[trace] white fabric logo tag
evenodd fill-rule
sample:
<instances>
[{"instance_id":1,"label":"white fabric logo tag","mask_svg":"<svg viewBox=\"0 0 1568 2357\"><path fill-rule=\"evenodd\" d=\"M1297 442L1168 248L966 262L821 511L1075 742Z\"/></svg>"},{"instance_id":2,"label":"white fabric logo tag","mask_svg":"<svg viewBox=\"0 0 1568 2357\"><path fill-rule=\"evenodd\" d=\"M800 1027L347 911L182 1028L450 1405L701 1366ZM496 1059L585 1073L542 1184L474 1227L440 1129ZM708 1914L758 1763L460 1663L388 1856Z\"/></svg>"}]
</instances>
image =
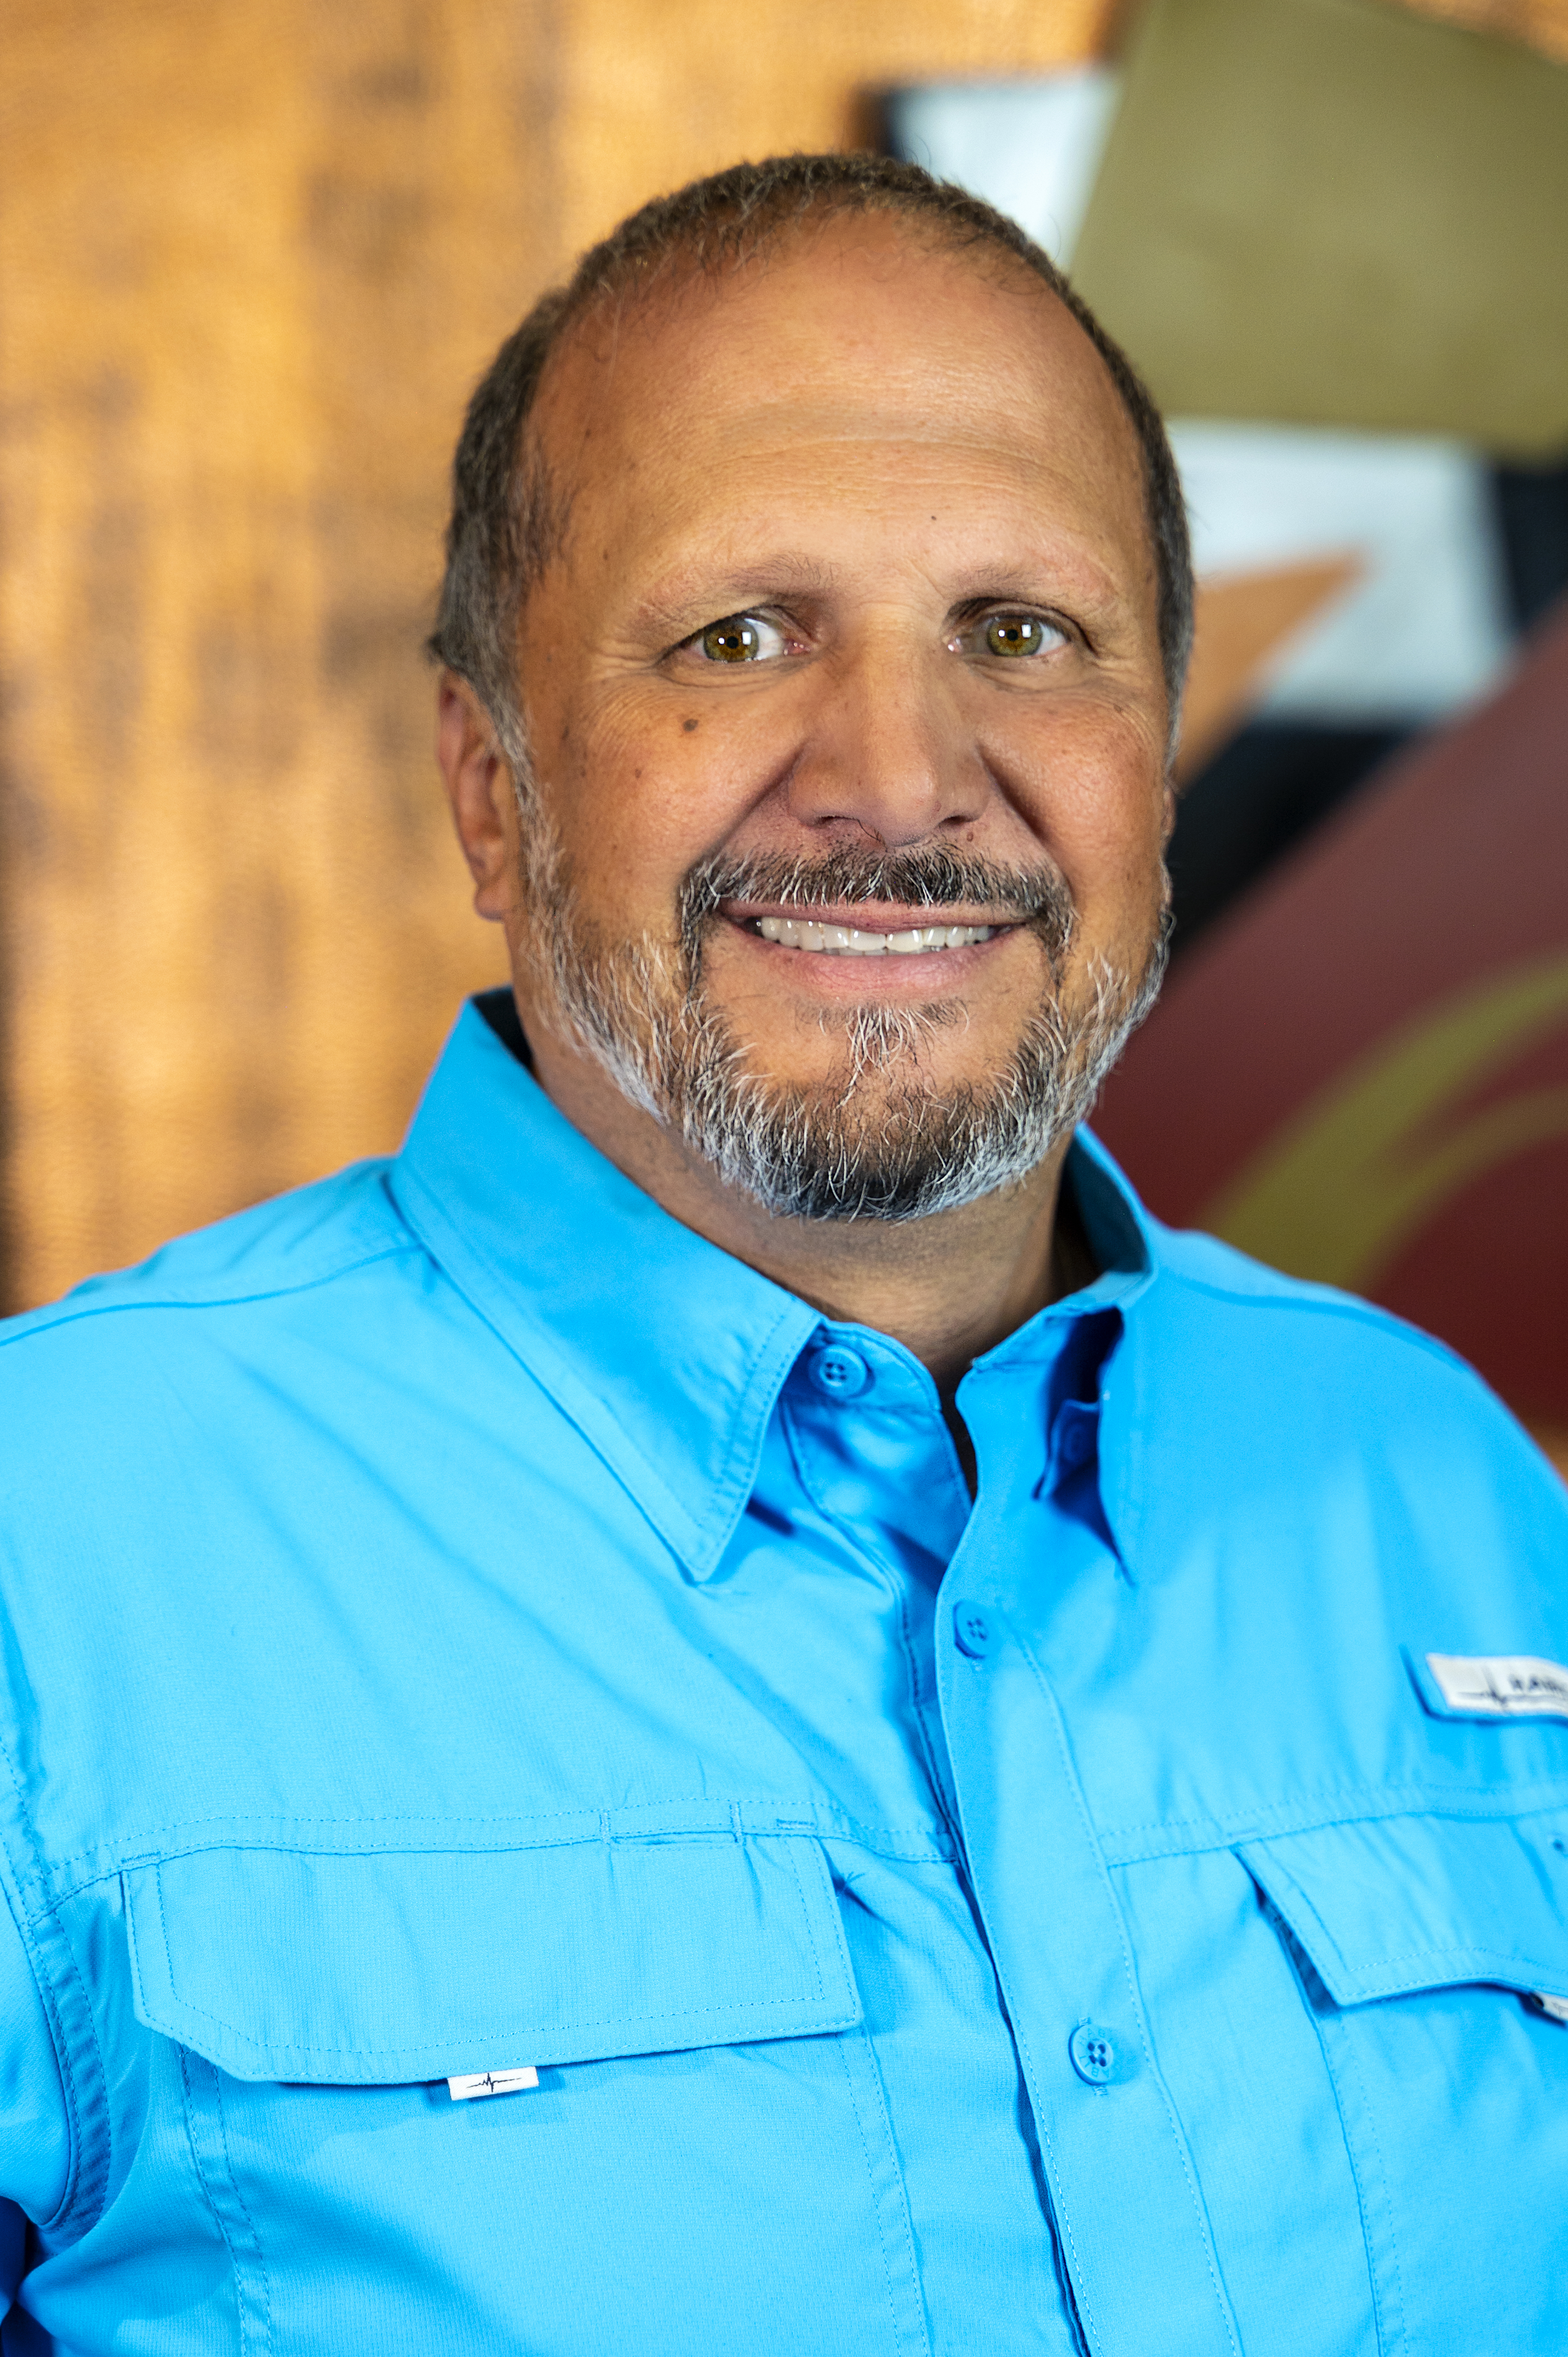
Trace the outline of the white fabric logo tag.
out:
<instances>
[{"instance_id":1,"label":"white fabric logo tag","mask_svg":"<svg viewBox=\"0 0 1568 2357\"><path fill-rule=\"evenodd\" d=\"M1555 1716L1568 1718L1568 1668L1546 1659L1527 1656L1460 1657L1428 1652L1426 1663L1447 1705L1455 1711L1499 1717Z\"/></svg>"},{"instance_id":2,"label":"white fabric logo tag","mask_svg":"<svg viewBox=\"0 0 1568 2357\"><path fill-rule=\"evenodd\" d=\"M538 2087L538 2071L532 2065L519 2068L450 2077L447 2082L451 2098L455 2101L474 2099L517 2090Z\"/></svg>"},{"instance_id":3,"label":"white fabric logo tag","mask_svg":"<svg viewBox=\"0 0 1568 2357\"><path fill-rule=\"evenodd\" d=\"M1533 2003L1544 2013L1556 2022L1568 2024L1568 1998L1537 1991L1531 1993Z\"/></svg>"}]
</instances>

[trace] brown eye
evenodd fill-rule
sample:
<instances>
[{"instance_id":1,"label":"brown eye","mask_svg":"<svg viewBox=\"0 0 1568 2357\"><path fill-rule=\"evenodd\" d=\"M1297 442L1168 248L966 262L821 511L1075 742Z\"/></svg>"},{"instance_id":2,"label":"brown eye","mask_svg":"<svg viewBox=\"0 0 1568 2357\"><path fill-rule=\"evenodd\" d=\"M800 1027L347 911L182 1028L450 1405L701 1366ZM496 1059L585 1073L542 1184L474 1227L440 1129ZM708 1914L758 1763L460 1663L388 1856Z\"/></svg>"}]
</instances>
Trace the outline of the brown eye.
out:
<instances>
[{"instance_id":1,"label":"brown eye","mask_svg":"<svg viewBox=\"0 0 1568 2357\"><path fill-rule=\"evenodd\" d=\"M1041 651L1049 639L1059 639L1060 634L1036 618L1020 615L993 616L984 626L985 645L992 654L1005 658L1034 655Z\"/></svg>"},{"instance_id":2,"label":"brown eye","mask_svg":"<svg viewBox=\"0 0 1568 2357\"><path fill-rule=\"evenodd\" d=\"M732 617L710 626L701 633L700 644L704 656L714 662L737 663L757 660L763 648L762 633L755 621L746 617Z\"/></svg>"}]
</instances>

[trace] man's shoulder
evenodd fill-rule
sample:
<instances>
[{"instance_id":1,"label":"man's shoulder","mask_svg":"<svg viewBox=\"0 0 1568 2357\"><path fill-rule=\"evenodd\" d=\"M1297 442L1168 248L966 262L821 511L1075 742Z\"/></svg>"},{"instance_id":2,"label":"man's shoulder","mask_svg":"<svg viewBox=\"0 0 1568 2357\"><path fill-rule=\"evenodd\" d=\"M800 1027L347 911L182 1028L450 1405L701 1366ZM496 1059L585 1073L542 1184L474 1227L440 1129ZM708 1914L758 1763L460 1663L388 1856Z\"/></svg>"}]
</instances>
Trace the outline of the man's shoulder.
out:
<instances>
[{"instance_id":1,"label":"man's shoulder","mask_svg":"<svg viewBox=\"0 0 1568 2357\"><path fill-rule=\"evenodd\" d=\"M1150 1220L1159 1240L1159 1263L1187 1316L1212 1320L1240 1337L1250 1333L1261 1343L1289 1332L1300 1351L1353 1358L1361 1354L1429 1367L1478 1387L1480 1379L1461 1355L1444 1342L1379 1304L1329 1285L1297 1277L1257 1261L1217 1237L1203 1232L1170 1229Z\"/></svg>"},{"instance_id":2,"label":"man's shoulder","mask_svg":"<svg viewBox=\"0 0 1568 2357\"><path fill-rule=\"evenodd\" d=\"M1460 1352L1377 1303L1265 1266L1211 1235L1163 1229L1156 1226L1161 1281L1150 1294L1151 1345L1166 1378L1200 1390L1204 1425L1227 1450L1240 1445L1275 1468L1322 1470L1354 1458L1442 1501L1473 1486L1515 1501L1535 1497L1559 1545L1565 1528L1563 1487L1511 1411Z\"/></svg>"},{"instance_id":3,"label":"man's shoulder","mask_svg":"<svg viewBox=\"0 0 1568 2357\"><path fill-rule=\"evenodd\" d=\"M1199 1378L1228 1358L1273 1357L1278 1381L1285 1384L1294 1372L1310 1380L1325 1367L1378 1369L1491 1396L1475 1372L1454 1349L1380 1305L1328 1284L1305 1279L1257 1260L1210 1232L1169 1226L1139 1200L1130 1181L1097 1138L1080 1132L1088 1166L1081 1176L1098 1189L1102 1210L1108 1196L1121 1198L1120 1219L1135 1219L1157 1279L1138 1303L1137 1319L1156 1350L1197 1354L1189 1371Z\"/></svg>"},{"instance_id":4,"label":"man's shoulder","mask_svg":"<svg viewBox=\"0 0 1568 2357\"><path fill-rule=\"evenodd\" d=\"M215 1326L312 1293L397 1254L418 1251L386 1186L388 1163L380 1159L361 1162L177 1238L135 1265L92 1276L50 1304L0 1322L0 1389L37 1383L47 1364L76 1365L136 1349L153 1323L175 1318L191 1341L203 1325Z\"/></svg>"}]
</instances>

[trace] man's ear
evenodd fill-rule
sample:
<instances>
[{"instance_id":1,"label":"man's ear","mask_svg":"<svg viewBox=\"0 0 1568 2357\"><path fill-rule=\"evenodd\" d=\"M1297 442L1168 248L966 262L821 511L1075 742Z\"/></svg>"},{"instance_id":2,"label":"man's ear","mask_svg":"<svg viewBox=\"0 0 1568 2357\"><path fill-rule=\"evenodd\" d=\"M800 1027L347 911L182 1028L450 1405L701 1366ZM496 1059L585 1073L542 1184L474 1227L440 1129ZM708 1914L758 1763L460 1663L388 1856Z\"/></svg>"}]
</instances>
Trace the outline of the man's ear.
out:
<instances>
[{"instance_id":1,"label":"man's ear","mask_svg":"<svg viewBox=\"0 0 1568 2357\"><path fill-rule=\"evenodd\" d=\"M510 911L516 870L516 812L512 775L498 747L492 725L471 684L450 669L442 669L438 688L436 752L459 840L475 882L474 908L482 917L499 921Z\"/></svg>"}]
</instances>

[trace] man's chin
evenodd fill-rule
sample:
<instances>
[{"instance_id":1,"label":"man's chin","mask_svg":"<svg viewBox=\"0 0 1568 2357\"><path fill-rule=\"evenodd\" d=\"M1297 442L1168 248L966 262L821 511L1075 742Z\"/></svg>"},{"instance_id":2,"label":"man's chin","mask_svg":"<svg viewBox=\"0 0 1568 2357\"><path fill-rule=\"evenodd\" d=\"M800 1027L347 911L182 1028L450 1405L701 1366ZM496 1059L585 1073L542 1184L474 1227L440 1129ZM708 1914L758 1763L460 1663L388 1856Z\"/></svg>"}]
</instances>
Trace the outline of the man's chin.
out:
<instances>
[{"instance_id":1,"label":"man's chin","mask_svg":"<svg viewBox=\"0 0 1568 2357\"><path fill-rule=\"evenodd\" d=\"M985 1090L1016 1060L1025 1044L1026 1026L980 1027L961 1002L893 1006L882 1001L824 1012L819 1021L757 1034L738 1024L725 1024L737 1074L765 1090L812 1102L853 1102L871 1123L893 1102L917 1095L937 1102Z\"/></svg>"}]
</instances>

